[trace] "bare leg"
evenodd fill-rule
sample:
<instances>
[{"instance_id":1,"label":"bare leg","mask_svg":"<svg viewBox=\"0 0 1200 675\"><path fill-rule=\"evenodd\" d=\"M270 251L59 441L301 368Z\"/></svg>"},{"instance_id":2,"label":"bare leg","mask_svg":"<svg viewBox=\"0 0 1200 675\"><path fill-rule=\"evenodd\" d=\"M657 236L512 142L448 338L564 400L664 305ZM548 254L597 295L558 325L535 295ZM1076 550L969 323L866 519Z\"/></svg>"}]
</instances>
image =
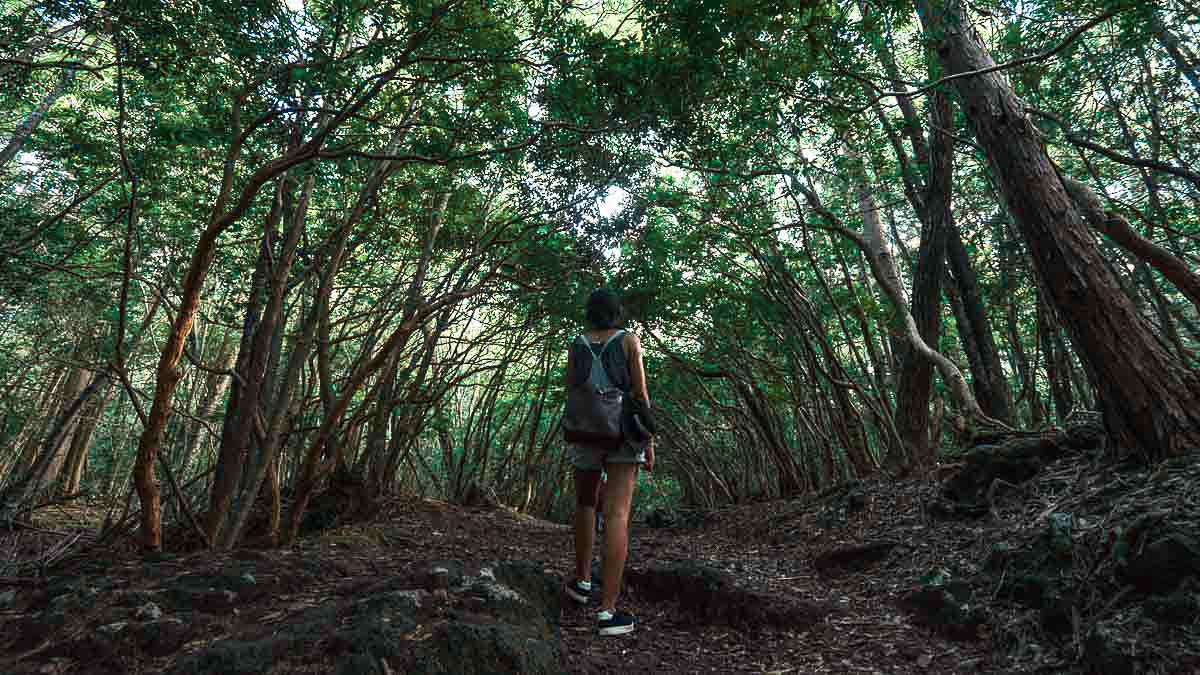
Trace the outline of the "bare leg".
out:
<instances>
[{"instance_id":1,"label":"bare leg","mask_svg":"<svg viewBox=\"0 0 1200 675\"><path fill-rule=\"evenodd\" d=\"M575 577L577 581L591 581L591 565L595 536L595 520L596 508L577 505L574 521L575 557Z\"/></svg>"},{"instance_id":2,"label":"bare leg","mask_svg":"<svg viewBox=\"0 0 1200 675\"><path fill-rule=\"evenodd\" d=\"M628 523L638 464L610 464L606 467L608 472L608 484L605 491L604 513L606 518L604 536L604 553L602 571L603 584L600 610L614 611L621 583L628 551Z\"/></svg>"}]
</instances>

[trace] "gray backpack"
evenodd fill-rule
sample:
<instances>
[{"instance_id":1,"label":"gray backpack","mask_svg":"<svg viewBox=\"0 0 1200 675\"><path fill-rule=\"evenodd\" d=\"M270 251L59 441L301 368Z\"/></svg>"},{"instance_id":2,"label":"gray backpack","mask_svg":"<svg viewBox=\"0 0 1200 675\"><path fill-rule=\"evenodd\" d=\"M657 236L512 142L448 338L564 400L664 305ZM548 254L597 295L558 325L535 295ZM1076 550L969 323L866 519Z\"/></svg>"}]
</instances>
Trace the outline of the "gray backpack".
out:
<instances>
[{"instance_id":1,"label":"gray backpack","mask_svg":"<svg viewBox=\"0 0 1200 675\"><path fill-rule=\"evenodd\" d=\"M568 386L565 412L562 422L565 440L569 442L614 445L618 444L622 437L621 424L622 404L624 393L615 384L604 366L603 355L609 348L622 349L620 340L626 332L618 329L597 351L583 334L576 338L576 344L583 344L592 358L587 379L572 383Z\"/></svg>"}]
</instances>

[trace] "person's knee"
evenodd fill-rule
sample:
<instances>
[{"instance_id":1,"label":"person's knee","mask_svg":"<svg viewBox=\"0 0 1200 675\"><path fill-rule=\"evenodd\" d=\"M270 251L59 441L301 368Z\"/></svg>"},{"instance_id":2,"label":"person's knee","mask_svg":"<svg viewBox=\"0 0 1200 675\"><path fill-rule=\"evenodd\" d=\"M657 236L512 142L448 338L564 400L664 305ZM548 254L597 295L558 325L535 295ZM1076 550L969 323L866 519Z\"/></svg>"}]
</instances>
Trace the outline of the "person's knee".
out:
<instances>
[{"instance_id":1,"label":"person's knee","mask_svg":"<svg viewBox=\"0 0 1200 675\"><path fill-rule=\"evenodd\" d=\"M628 523L630 515L630 508L615 508L610 512L606 511L605 515L606 521L606 527L613 528L613 527L622 528L626 527Z\"/></svg>"}]
</instances>

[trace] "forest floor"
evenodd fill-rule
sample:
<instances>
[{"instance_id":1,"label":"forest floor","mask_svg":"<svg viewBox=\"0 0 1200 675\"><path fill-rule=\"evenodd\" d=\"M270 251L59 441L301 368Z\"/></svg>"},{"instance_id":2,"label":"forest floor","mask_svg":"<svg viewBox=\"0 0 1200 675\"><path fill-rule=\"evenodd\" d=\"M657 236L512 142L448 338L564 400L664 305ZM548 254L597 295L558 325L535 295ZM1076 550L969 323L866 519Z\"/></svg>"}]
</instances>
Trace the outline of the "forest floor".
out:
<instances>
[{"instance_id":1,"label":"forest floor","mask_svg":"<svg viewBox=\"0 0 1200 675\"><path fill-rule=\"evenodd\" d=\"M292 549L136 556L117 550L93 550L42 577L0 580L0 673L379 673L600 672L733 673L1200 672L1200 547L1196 547L1200 484L1197 457L1174 460L1153 471L1112 462L1063 436L1011 440L968 453L947 479L871 480L796 499L746 504L713 511L654 512L636 517L623 606L639 618L632 636L597 638L592 611L564 601L560 589L571 564L570 528L522 515L504 507L468 508L430 500L390 501L368 521L340 525L308 538ZM1014 459L1038 456L1032 467Z\"/></svg>"}]
</instances>

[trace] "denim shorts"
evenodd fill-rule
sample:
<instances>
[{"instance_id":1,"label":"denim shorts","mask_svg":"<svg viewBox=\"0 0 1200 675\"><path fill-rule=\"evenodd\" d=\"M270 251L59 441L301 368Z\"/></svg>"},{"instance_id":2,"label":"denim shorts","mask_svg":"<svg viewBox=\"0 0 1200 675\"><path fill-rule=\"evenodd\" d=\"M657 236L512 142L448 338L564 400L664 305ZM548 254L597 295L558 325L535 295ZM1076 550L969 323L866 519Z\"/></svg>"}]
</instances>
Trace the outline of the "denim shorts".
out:
<instances>
[{"instance_id":1,"label":"denim shorts","mask_svg":"<svg viewBox=\"0 0 1200 675\"><path fill-rule=\"evenodd\" d=\"M574 468L581 471L598 471L603 469L606 464L643 464L645 460L644 446L640 444L634 444L627 441L623 443L616 449L577 444L572 444L572 460Z\"/></svg>"}]
</instances>

